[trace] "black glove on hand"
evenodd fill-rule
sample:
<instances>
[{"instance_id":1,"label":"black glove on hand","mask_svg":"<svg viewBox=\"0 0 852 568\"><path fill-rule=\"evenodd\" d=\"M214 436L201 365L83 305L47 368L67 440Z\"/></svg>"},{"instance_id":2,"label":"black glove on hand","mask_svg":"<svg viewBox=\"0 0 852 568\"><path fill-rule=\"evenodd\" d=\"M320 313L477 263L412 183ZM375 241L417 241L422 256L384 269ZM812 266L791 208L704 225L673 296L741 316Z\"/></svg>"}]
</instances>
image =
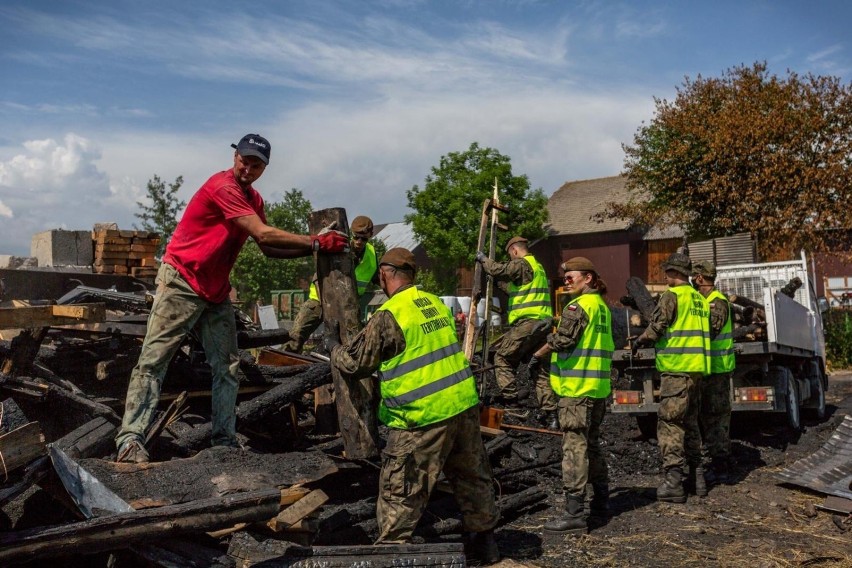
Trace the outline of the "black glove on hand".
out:
<instances>
[{"instance_id":1,"label":"black glove on hand","mask_svg":"<svg viewBox=\"0 0 852 568\"><path fill-rule=\"evenodd\" d=\"M654 344L654 341L645 335L643 334L633 340L632 345L632 349L634 352L639 349L644 347L648 347Z\"/></svg>"},{"instance_id":2,"label":"black glove on hand","mask_svg":"<svg viewBox=\"0 0 852 568\"><path fill-rule=\"evenodd\" d=\"M323 344L327 352L331 354L334 347L341 344L340 335L340 329L339 322L333 320L328 322L327 322L323 340Z\"/></svg>"},{"instance_id":3,"label":"black glove on hand","mask_svg":"<svg viewBox=\"0 0 852 568\"><path fill-rule=\"evenodd\" d=\"M541 360L534 355L530 359L528 365L528 373L530 378L534 378L537 376L541 366Z\"/></svg>"}]
</instances>

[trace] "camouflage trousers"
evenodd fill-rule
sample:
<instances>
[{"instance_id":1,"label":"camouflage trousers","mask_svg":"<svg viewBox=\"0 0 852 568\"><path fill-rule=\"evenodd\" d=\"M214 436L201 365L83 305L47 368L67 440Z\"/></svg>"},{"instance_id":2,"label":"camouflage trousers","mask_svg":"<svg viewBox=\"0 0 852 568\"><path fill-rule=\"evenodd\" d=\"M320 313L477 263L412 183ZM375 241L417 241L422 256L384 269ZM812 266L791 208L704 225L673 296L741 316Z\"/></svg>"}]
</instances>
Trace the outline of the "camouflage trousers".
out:
<instances>
[{"instance_id":1,"label":"camouflage trousers","mask_svg":"<svg viewBox=\"0 0 852 568\"><path fill-rule=\"evenodd\" d=\"M200 336L207 360L212 370L212 445L235 445L235 407L238 390L237 370L239 365L234 311L229 299L217 305L201 299L171 265L162 263L156 281L158 287L148 319L146 332L139 359L130 377L121 427L116 437L117 446L132 438L142 439L154 416L159 401L161 386L171 360L188 334L194 327Z\"/></svg>"},{"instance_id":2,"label":"camouflage trousers","mask_svg":"<svg viewBox=\"0 0 852 568\"><path fill-rule=\"evenodd\" d=\"M308 299L303 302L297 315L289 332L291 340L284 345L284 349L291 352L300 353L304 344L311 335L319 326L322 322L322 306L318 300Z\"/></svg>"},{"instance_id":3,"label":"camouflage trousers","mask_svg":"<svg viewBox=\"0 0 852 568\"><path fill-rule=\"evenodd\" d=\"M703 379L700 373L682 373L662 372L661 376L660 395L661 399L658 411L658 441L665 471L675 467L683 469L689 465L698 465L701 460L701 440L698 424L698 417L700 405L700 383Z\"/></svg>"},{"instance_id":4,"label":"camouflage trousers","mask_svg":"<svg viewBox=\"0 0 852 568\"><path fill-rule=\"evenodd\" d=\"M552 331L552 325L543 323L542 320L528 319L523 319L515 322L512 326L501 338L495 354L494 360L496 380L502 396L508 398L517 398L516 372L521 362L527 359L546 342L547 335ZM536 398L541 408L548 411L556 410L557 397L550 386L549 375L549 366L547 361L543 361L540 372L535 379Z\"/></svg>"},{"instance_id":5,"label":"camouflage trousers","mask_svg":"<svg viewBox=\"0 0 852 568\"><path fill-rule=\"evenodd\" d=\"M391 429L384 450L377 505L377 517L379 528L377 543L404 543L409 541L442 471L452 487L453 493L463 516L463 531L480 532L493 528L498 523L499 513L496 503L490 466L480 434L478 405L453 417L435 424L410 430Z\"/></svg>"},{"instance_id":6,"label":"camouflage trousers","mask_svg":"<svg viewBox=\"0 0 852 568\"><path fill-rule=\"evenodd\" d=\"M729 372L707 376L700 380L700 401L699 424L702 439L704 443L704 454L711 459L726 461L730 453L730 425L732 408L731 403L731 385Z\"/></svg>"},{"instance_id":7,"label":"camouflage trousers","mask_svg":"<svg viewBox=\"0 0 852 568\"><path fill-rule=\"evenodd\" d=\"M587 397L561 397L558 402L558 416L560 426L563 432L562 447L563 452L562 467L563 488L567 494L585 497L586 483L608 483L608 469L605 457L600 446L600 430L606 411L606 399L598 399Z\"/></svg>"}]
</instances>

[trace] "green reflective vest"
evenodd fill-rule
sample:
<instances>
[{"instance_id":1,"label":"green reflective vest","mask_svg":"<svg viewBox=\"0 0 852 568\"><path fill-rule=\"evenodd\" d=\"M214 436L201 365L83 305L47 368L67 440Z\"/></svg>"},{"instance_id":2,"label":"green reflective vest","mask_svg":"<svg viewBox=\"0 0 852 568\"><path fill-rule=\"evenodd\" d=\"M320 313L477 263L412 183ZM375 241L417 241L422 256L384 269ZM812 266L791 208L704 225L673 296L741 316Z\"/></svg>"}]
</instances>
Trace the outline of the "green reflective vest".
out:
<instances>
[{"instance_id":1,"label":"green reflective vest","mask_svg":"<svg viewBox=\"0 0 852 568\"><path fill-rule=\"evenodd\" d=\"M698 373L709 374L709 304L702 295L688 284L670 287L668 291L674 293L677 298L677 318L668 328L665 335L656 342L656 367L658 371L665 372Z\"/></svg>"},{"instance_id":2,"label":"green reflective vest","mask_svg":"<svg viewBox=\"0 0 852 568\"><path fill-rule=\"evenodd\" d=\"M544 270L540 263L530 254L523 258L532 266L534 275L532 281L520 287L511 282L508 287L508 323L512 324L518 319L543 319L552 317L552 311L549 284Z\"/></svg>"},{"instance_id":3,"label":"green reflective vest","mask_svg":"<svg viewBox=\"0 0 852 568\"><path fill-rule=\"evenodd\" d=\"M378 263L376 252L372 244L367 243L362 257L355 269L355 277L358 297L363 296L377 269ZM319 301L319 296L316 282L312 282L309 291L309 299Z\"/></svg>"},{"instance_id":4,"label":"green reflective vest","mask_svg":"<svg viewBox=\"0 0 852 568\"><path fill-rule=\"evenodd\" d=\"M587 293L576 298L568 304L578 304L585 312L589 321L573 350L569 352L552 352L550 370L550 383L553 389L561 397L589 397L598 399L607 397L611 391L611 365L614 348L611 314L609 308L598 293Z\"/></svg>"},{"instance_id":5,"label":"green reflective vest","mask_svg":"<svg viewBox=\"0 0 852 568\"><path fill-rule=\"evenodd\" d=\"M715 300L723 302L727 308L728 316L727 321L715 338L710 341L710 371L712 374L723 373L728 373L734 370L735 366L735 359L733 347L732 322L730 303L724 294L715 289L707 296L708 304Z\"/></svg>"},{"instance_id":6,"label":"green reflective vest","mask_svg":"<svg viewBox=\"0 0 852 568\"><path fill-rule=\"evenodd\" d=\"M355 277L357 288L357 293L359 297L364 295L369 284L372 280L376 272L378 266L378 262L375 250L372 244L366 243L365 251L359 263L355 269Z\"/></svg>"},{"instance_id":7,"label":"green reflective vest","mask_svg":"<svg viewBox=\"0 0 852 568\"><path fill-rule=\"evenodd\" d=\"M378 311L389 311L402 330L405 338L405 348L403 352L382 363L379 368L380 394L381 398L378 414L379 419L390 428L407 429L428 425L450 418L478 404L479 400L473 375L456 336L455 322L450 310L438 297L411 286L393 295Z\"/></svg>"}]
</instances>

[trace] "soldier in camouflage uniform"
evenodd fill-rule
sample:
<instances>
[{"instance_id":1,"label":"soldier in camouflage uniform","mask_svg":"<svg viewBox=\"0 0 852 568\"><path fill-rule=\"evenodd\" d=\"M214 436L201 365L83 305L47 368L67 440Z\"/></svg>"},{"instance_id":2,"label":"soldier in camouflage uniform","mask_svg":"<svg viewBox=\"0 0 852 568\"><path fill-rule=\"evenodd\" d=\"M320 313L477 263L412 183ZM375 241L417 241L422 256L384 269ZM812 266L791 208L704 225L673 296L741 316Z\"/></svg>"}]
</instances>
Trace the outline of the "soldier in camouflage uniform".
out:
<instances>
[{"instance_id":1,"label":"soldier in camouflage uniform","mask_svg":"<svg viewBox=\"0 0 852 568\"><path fill-rule=\"evenodd\" d=\"M506 404L516 403L520 397L516 383L515 374L519 364L545 343L547 336L552 330L552 310L548 280L543 268L528 250L528 240L517 235L508 241L506 249L510 257L509 262L495 262L479 250L475 259L481 263L484 271L495 279L497 285L509 295L508 323L512 326L499 340L494 359L496 379L500 392L500 401ZM530 378L535 381L536 396L540 409L540 418L547 427L554 429L558 428L556 408L556 398L549 384L549 370L535 358L530 358Z\"/></svg>"},{"instance_id":2,"label":"soldier in camouflage uniform","mask_svg":"<svg viewBox=\"0 0 852 568\"><path fill-rule=\"evenodd\" d=\"M657 491L657 500L679 503L686 501L684 468L688 466L691 479L704 478L701 466L701 442L698 424L699 398L699 382L709 373L709 307L703 296L690 286L691 261L684 253L673 253L663 265L669 289L661 295L647 328L634 342L634 349L654 344L656 348L656 366L660 374L660 405L658 411L658 438L666 478Z\"/></svg>"},{"instance_id":3,"label":"soldier in camouflage uniform","mask_svg":"<svg viewBox=\"0 0 852 568\"><path fill-rule=\"evenodd\" d=\"M723 484L728 482L728 463L730 455L731 383L732 372L735 366L730 305L726 296L715 288L716 269L713 261L698 261L693 263L693 285L708 300L710 310L711 374L700 382L700 392L701 406L699 414L699 424L704 445L704 454L710 461L705 470L707 481L711 484Z\"/></svg>"},{"instance_id":4,"label":"soldier in camouflage uniform","mask_svg":"<svg viewBox=\"0 0 852 568\"><path fill-rule=\"evenodd\" d=\"M574 257L563 263L564 281L571 300L564 308L558 329L548 336L546 345L536 352L535 356L543 359L550 354L550 384L559 397L558 408L560 425L563 431L563 456L562 465L563 487L566 497L566 513L544 525L545 531L566 534L585 533L588 528L584 510L587 482L592 484L593 496L589 504L592 517L605 518L608 513L608 469L604 454L600 446L600 430L606 411L606 400L611 391L611 364L613 349L611 312L601 297L606 293L606 285L599 277L593 264L585 257Z\"/></svg>"},{"instance_id":5,"label":"soldier in camouflage uniform","mask_svg":"<svg viewBox=\"0 0 852 568\"><path fill-rule=\"evenodd\" d=\"M378 285L376 266L377 262L375 248L368 242L373 235L373 221L367 216L357 216L350 225L351 236L351 250L354 256L355 272L356 281L359 298L365 294L370 283ZM311 282L309 298L303 302L289 332L291 339L284 345L284 349L296 353L300 353L305 342L322 322L322 308L315 273Z\"/></svg>"},{"instance_id":6,"label":"soldier in camouflage uniform","mask_svg":"<svg viewBox=\"0 0 852 568\"><path fill-rule=\"evenodd\" d=\"M491 563L500 559L493 531L499 519L489 463L480 434L478 399L474 377L458 341L451 312L436 296L419 290L412 284L416 268L413 255L407 249L395 248L387 252L379 262L379 281L389 299L370 319L364 329L346 345L340 345L337 337L327 332L325 343L331 354L331 363L343 373L356 378L367 376L378 370L380 386L379 420L389 428L380 477L380 492L377 503L378 543L404 543L409 541L441 472L446 476L463 516L463 527L466 534L466 553L480 562Z\"/></svg>"}]
</instances>

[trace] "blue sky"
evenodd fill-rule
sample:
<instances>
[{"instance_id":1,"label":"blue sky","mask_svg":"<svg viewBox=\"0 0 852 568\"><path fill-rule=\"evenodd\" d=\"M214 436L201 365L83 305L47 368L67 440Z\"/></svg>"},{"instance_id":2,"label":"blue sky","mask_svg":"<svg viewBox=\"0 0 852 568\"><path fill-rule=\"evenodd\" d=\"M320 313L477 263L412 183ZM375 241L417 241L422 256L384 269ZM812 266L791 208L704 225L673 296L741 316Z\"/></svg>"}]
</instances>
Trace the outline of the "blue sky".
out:
<instances>
[{"instance_id":1,"label":"blue sky","mask_svg":"<svg viewBox=\"0 0 852 568\"><path fill-rule=\"evenodd\" d=\"M405 191L422 182L444 154L465 150L475 141L511 157L515 174L524 174L548 195L566 181L619 174L623 164L622 143L629 143L640 124L653 118L654 97L671 99L684 77L717 76L730 67L766 60L771 72L832 75L848 83L852 74L852 3L844 1L604 1L468 0L428 2L424 0L240 2L82 1L3 0L0 13L0 254L29 255L31 235L50 228L88 229L96 222L117 221L122 228L132 228L148 180L155 174L167 181L184 176L181 198L186 199L212 174L232 165L231 144L250 131L264 134L272 144L271 164L256 185L267 200L276 201L290 188L300 188L316 208L346 206L350 218L365 213L377 223L399 221L408 212Z\"/></svg>"}]
</instances>

